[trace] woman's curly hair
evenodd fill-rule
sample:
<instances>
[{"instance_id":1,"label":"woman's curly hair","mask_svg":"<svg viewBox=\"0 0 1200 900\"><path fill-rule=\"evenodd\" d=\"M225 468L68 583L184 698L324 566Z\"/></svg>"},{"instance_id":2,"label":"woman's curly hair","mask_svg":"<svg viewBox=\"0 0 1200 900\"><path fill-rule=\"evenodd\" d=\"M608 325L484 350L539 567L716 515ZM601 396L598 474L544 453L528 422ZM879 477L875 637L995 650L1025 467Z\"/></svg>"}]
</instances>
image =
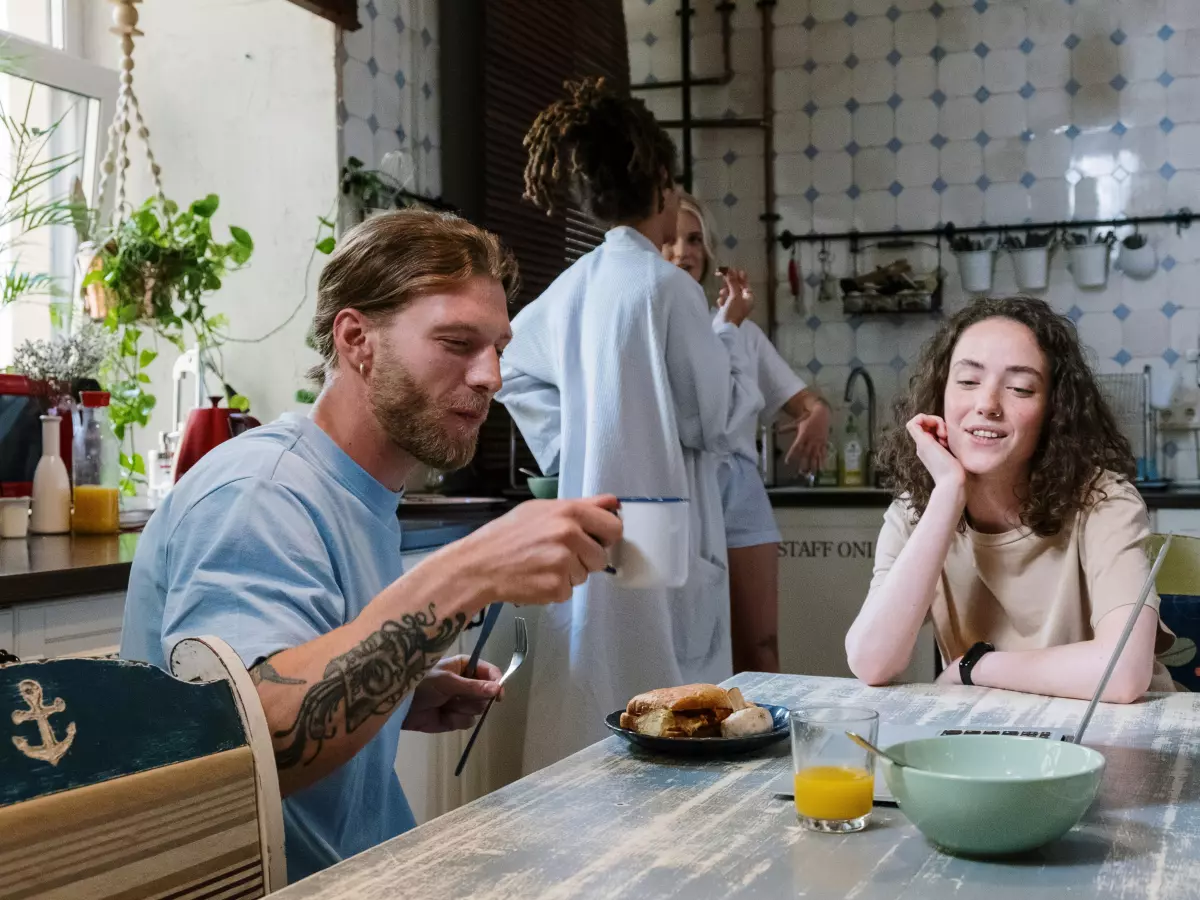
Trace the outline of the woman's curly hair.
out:
<instances>
[{"instance_id":1,"label":"woman's curly hair","mask_svg":"<svg viewBox=\"0 0 1200 900\"><path fill-rule=\"evenodd\" d=\"M1055 536L1074 515L1096 502L1096 483L1107 470L1132 479L1136 468L1129 440L1123 436L1087 362L1073 322L1053 311L1043 300L1022 296L980 299L951 317L923 348L907 393L895 402L896 425L882 440L877 460L897 496L908 495L915 517L924 513L934 487L933 479L918 457L915 446L905 426L917 414L944 416L944 398L953 352L961 336L971 326L988 319L1005 318L1026 326L1033 334L1050 367L1046 414L1030 469L1030 482L1021 502L1020 522L1039 536Z\"/></svg>"},{"instance_id":2,"label":"woman's curly hair","mask_svg":"<svg viewBox=\"0 0 1200 900\"><path fill-rule=\"evenodd\" d=\"M674 144L642 101L613 91L601 77L566 83L567 98L556 101L539 114L523 141L529 155L525 171L525 198L550 213L562 206L565 198L573 199L595 222L607 225L646 219L663 208L662 189L672 187L677 158Z\"/></svg>"}]
</instances>

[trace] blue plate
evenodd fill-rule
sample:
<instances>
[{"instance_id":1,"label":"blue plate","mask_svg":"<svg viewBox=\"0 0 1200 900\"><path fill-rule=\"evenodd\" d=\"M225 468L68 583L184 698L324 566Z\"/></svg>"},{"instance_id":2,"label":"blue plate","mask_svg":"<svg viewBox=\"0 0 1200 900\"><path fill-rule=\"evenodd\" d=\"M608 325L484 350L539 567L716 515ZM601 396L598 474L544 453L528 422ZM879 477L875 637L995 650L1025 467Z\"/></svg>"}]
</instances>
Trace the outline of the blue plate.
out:
<instances>
[{"instance_id":1,"label":"blue plate","mask_svg":"<svg viewBox=\"0 0 1200 900\"><path fill-rule=\"evenodd\" d=\"M608 715L605 719L606 726L615 734L632 744L652 751L674 755L718 757L745 753L771 745L787 737L789 733L789 711L786 707L762 703L757 703L772 715L773 729L765 733L739 738L710 737L690 738L670 738L645 735L620 727L620 718L624 710L619 710Z\"/></svg>"}]
</instances>

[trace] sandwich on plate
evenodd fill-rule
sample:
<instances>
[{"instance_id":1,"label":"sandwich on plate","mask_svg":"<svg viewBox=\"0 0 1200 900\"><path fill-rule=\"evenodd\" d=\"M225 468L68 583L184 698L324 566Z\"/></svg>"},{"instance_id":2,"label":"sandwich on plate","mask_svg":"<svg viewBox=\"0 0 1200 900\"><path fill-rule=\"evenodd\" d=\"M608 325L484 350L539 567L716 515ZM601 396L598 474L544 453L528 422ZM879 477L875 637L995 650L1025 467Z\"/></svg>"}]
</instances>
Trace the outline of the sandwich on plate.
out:
<instances>
[{"instance_id":1,"label":"sandwich on plate","mask_svg":"<svg viewBox=\"0 0 1200 900\"><path fill-rule=\"evenodd\" d=\"M646 692L631 699L620 719L620 728L648 736L672 738L739 737L768 732L772 727L772 718L766 710L745 701L737 687L727 691L712 684L692 684Z\"/></svg>"}]
</instances>

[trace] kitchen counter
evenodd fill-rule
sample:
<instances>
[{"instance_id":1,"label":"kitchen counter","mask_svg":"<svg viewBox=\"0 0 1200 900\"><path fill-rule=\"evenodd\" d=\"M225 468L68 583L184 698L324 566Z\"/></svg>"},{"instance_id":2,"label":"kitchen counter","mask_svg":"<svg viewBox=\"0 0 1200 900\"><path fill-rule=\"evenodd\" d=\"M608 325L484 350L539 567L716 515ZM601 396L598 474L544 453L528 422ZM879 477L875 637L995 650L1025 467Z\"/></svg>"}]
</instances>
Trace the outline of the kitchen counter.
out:
<instances>
[{"instance_id":1,"label":"kitchen counter","mask_svg":"<svg viewBox=\"0 0 1200 900\"><path fill-rule=\"evenodd\" d=\"M889 490L866 487L858 488L785 486L767 489L773 507L780 508L810 507L815 508L885 508L891 503L892 495ZM1163 490L1149 490L1141 492L1148 509L1169 509L1200 510L1200 488L1170 488Z\"/></svg>"},{"instance_id":2,"label":"kitchen counter","mask_svg":"<svg viewBox=\"0 0 1200 900\"><path fill-rule=\"evenodd\" d=\"M0 540L0 606L19 603L126 590L131 565L140 535L136 531L117 535L85 536L31 536L25 540ZM439 547L465 536L503 512L504 508L426 508L415 514L401 509L402 552L413 552Z\"/></svg>"}]
</instances>

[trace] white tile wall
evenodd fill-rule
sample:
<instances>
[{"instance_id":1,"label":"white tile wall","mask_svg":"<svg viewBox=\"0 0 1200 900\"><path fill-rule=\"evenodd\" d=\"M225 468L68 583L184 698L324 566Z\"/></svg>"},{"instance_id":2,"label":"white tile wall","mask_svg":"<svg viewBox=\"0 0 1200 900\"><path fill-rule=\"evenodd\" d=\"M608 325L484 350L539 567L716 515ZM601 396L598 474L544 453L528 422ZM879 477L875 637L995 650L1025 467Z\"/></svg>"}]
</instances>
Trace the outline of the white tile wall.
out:
<instances>
[{"instance_id":1,"label":"white tile wall","mask_svg":"<svg viewBox=\"0 0 1200 900\"><path fill-rule=\"evenodd\" d=\"M797 232L929 227L949 221L965 225L1167 213L1185 205L1200 211L1200 0L783 0L777 6L775 97L779 108L775 170L781 226ZM1054 259L1047 301L1075 320L1100 372L1139 371L1144 365L1194 381L1197 373L1184 354L1200 345L1200 228L1177 237L1170 228L1147 229L1159 253L1160 269L1149 281L1133 282L1114 268L1105 290L1076 289L1061 252ZM839 401L851 364L866 364L886 405L907 379L907 368L937 323L923 318L847 320L837 305L816 302L816 248L804 245L797 253L806 277L805 298L796 306L785 283L787 254L780 253L779 344L795 367ZM733 188L743 167L761 168L761 146L755 133L717 131L698 136L695 189L702 198L735 197L740 219L724 218L722 254L748 268L755 282L765 281L761 228L756 219L763 197ZM632 78L678 78L676 3L671 0L625 0L630 29ZM734 65L740 79L758 75L757 10L743 16L739 3ZM1168 472L1194 478L1195 465L1180 436L1165 435ZM945 255L947 311L965 304L953 258ZM666 91L643 94L654 110L677 116L678 97ZM696 74L717 71L719 43L708 43L709 53L692 55ZM1001 257L996 268L995 292L1015 291L1011 262ZM757 115L757 94L749 91L720 110ZM714 36L719 19L705 0L696 0L697 20ZM852 270L845 246L831 246L835 275ZM875 265L865 254L859 267Z\"/></svg>"},{"instance_id":2,"label":"white tile wall","mask_svg":"<svg viewBox=\"0 0 1200 900\"><path fill-rule=\"evenodd\" d=\"M412 166L411 191L436 196L441 192L439 98L438 91L438 22L436 0L360 0L359 9L360 30L340 33L338 57L342 75L341 94L338 112L342 160L355 156L372 169L380 166L386 154L396 150L405 151Z\"/></svg>"}]
</instances>

